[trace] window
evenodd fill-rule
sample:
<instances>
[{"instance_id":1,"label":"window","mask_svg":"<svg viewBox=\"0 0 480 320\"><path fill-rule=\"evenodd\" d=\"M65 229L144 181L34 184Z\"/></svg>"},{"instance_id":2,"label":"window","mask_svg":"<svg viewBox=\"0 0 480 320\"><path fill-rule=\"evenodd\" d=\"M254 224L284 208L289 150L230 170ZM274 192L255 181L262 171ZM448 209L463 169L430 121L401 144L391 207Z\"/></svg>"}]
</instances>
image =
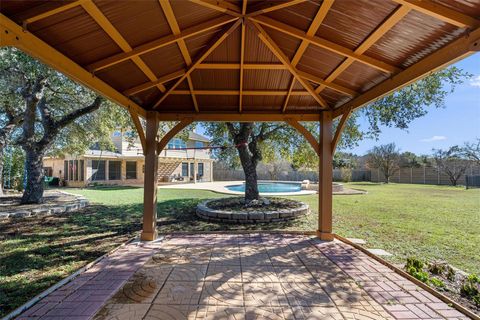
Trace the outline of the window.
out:
<instances>
[{"instance_id":1,"label":"window","mask_svg":"<svg viewBox=\"0 0 480 320\"><path fill-rule=\"evenodd\" d=\"M204 175L204 163L198 163L198 174L200 177Z\"/></svg>"},{"instance_id":2,"label":"window","mask_svg":"<svg viewBox=\"0 0 480 320\"><path fill-rule=\"evenodd\" d=\"M84 160L80 160L79 163L79 179L80 181L84 181Z\"/></svg>"},{"instance_id":3,"label":"window","mask_svg":"<svg viewBox=\"0 0 480 320\"><path fill-rule=\"evenodd\" d=\"M167 146L167 149L181 149L186 148L186 144L184 140L177 138L171 139Z\"/></svg>"},{"instance_id":4,"label":"window","mask_svg":"<svg viewBox=\"0 0 480 320\"><path fill-rule=\"evenodd\" d=\"M121 180L121 161L109 161L109 175L108 173L109 180Z\"/></svg>"},{"instance_id":5,"label":"window","mask_svg":"<svg viewBox=\"0 0 480 320\"><path fill-rule=\"evenodd\" d=\"M68 180L68 161L65 160L64 163L64 180Z\"/></svg>"},{"instance_id":6,"label":"window","mask_svg":"<svg viewBox=\"0 0 480 320\"><path fill-rule=\"evenodd\" d=\"M102 160L92 160L92 181L96 181L105 180L105 171L106 161Z\"/></svg>"},{"instance_id":7,"label":"window","mask_svg":"<svg viewBox=\"0 0 480 320\"><path fill-rule=\"evenodd\" d=\"M137 163L134 161L127 161L126 164L126 179L137 179Z\"/></svg>"},{"instance_id":8,"label":"window","mask_svg":"<svg viewBox=\"0 0 480 320\"><path fill-rule=\"evenodd\" d=\"M202 148L204 147L204 143L201 141L195 141L195 148Z\"/></svg>"},{"instance_id":9,"label":"window","mask_svg":"<svg viewBox=\"0 0 480 320\"><path fill-rule=\"evenodd\" d=\"M70 181L74 181L74 162L75 161L71 160L69 162L69 179Z\"/></svg>"},{"instance_id":10,"label":"window","mask_svg":"<svg viewBox=\"0 0 480 320\"><path fill-rule=\"evenodd\" d=\"M182 163L182 176L188 176L188 163L184 163L186 162Z\"/></svg>"},{"instance_id":11,"label":"window","mask_svg":"<svg viewBox=\"0 0 480 320\"><path fill-rule=\"evenodd\" d=\"M193 177L195 166L194 168L194 163L190 163L190 176Z\"/></svg>"},{"instance_id":12,"label":"window","mask_svg":"<svg viewBox=\"0 0 480 320\"><path fill-rule=\"evenodd\" d=\"M74 180L77 181L79 180L79 171L78 162L79 162L78 160L74 160L74 164L73 168L74 174Z\"/></svg>"}]
</instances>

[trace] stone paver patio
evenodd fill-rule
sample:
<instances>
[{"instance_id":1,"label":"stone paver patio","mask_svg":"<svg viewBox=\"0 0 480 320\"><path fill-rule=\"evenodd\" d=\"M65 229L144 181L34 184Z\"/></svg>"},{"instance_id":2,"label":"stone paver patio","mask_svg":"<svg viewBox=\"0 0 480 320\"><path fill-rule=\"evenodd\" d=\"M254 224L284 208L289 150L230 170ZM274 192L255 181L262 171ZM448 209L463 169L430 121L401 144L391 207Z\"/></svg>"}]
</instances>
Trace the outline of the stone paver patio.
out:
<instances>
[{"instance_id":1,"label":"stone paver patio","mask_svg":"<svg viewBox=\"0 0 480 320\"><path fill-rule=\"evenodd\" d=\"M283 234L206 234L198 235L166 236L163 240L152 243L131 243L100 262L71 282L58 289L24 312L18 319L234 319L469 319L419 287L360 251L342 242L322 242L307 236Z\"/></svg>"}]
</instances>

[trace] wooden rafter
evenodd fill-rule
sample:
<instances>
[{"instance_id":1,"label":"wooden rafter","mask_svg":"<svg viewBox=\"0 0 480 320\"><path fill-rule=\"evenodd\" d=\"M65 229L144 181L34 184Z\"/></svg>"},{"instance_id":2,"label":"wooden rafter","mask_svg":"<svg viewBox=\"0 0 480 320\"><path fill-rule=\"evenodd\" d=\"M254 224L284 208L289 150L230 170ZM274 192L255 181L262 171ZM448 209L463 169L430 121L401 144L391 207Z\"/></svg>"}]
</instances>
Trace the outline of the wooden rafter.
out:
<instances>
[{"instance_id":1,"label":"wooden rafter","mask_svg":"<svg viewBox=\"0 0 480 320\"><path fill-rule=\"evenodd\" d=\"M410 12L410 8L406 6L399 6L392 14L369 35L357 48L354 52L356 54L361 55L365 52L375 43L396 24L402 19ZM326 79L324 79L324 83L317 87L316 92L319 93L325 88L327 83L331 83L344 71L355 61L349 57L338 66L332 71Z\"/></svg>"},{"instance_id":2,"label":"wooden rafter","mask_svg":"<svg viewBox=\"0 0 480 320\"><path fill-rule=\"evenodd\" d=\"M130 88L123 92L124 95L128 97L140 92L147 90L156 86L178 78L184 75L186 71L184 69L168 74L159 78L155 81L149 82Z\"/></svg>"},{"instance_id":3,"label":"wooden rafter","mask_svg":"<svg viewBox=\"0 0 480 320\"><path fill-rule=\"evenodd\" d=\"M257 35L261 40L270 50L287 68L290 72L296 79L310 94L320 105L323 108L329 108L328 104L318 95L308 81L304 80L299 74L297 69L293 66L287 56L286 56L275 42L265 31L258 23L252 21L251 23Z\"/></svg>"},{"instance_id":4,"label":"wooden rafter","mask_svg":"<svg viewBox=\"0 0 480 320\"><path fill-rule=\"evenodd\" d=\"M480 21L475 18L456 11L442 5L429 0L392 0L402 5L409 6L410 8L435 18L456 26L462 28L475 28L480 26Z\"/></svg>"},{"instance_id":5,"label":"wooden rafter","mask_svg":"<svg viewBox=\"0 0 480 320\"><path fill-rule=\"evenodd\" d=\"M363 55L355 54L352 50L320 37L316 36L307 36L304 31L265 16L258 16L249 18L258 23L269 27L299 39L307 41L308 43L341 55L345 57L349 57L359 62L370 66L385 73L396 73L402 70L401 69L379 60Z\"/></svg>"},{"instance_id":6,"label":"wooden rafter","mask_svg":"<svg viewBox=\"0 0 480 320\"><path fill-rule=\"evenodd\" d=\"M30 17L23 20L23 25L26 26L32 23L49 17L54 15L68 10L78 6L88 0L76 0L78 1L69 2L55 8L51 9L48 10ZM39 10L39 9L35 7L31 10ZM45 5L51 5L51 1L50 3L46 3Z\"/></svg>"},{"instance_id":7,"label":"wooden rafter","mask_svg":"<svg viewBox=\"0 0 480 320\"><path fill-rule=\"evenodd\" d=\"M211 45L207 45L205 50L199 54L195 61L186 71L184 75L180 77L174 85L166 91L162 97L153 105L153 109L156 109L168 96L177 86L185 80L187 76L191 74L195 69L198 64L202 63L202 61L216 49L241 23L241 20L237 20L236 22L231 25L228 29L224 28L219 34L219 37L214 39Z\"/></svg>"},{"instance_id":8,"label":"wooden rafter","mask_svg":"<svg viewBox=\"0 0 480 320\"><path fill-rule=\"evenodd\" d=\"M279 3L273 2L266 1L267 6L260 4L263 8L254 8L252 12L246 15L246 16L251 17L278 10L286 8L306 1L308 0L291 0Z\"/></svg>"},{"instance_id":9,"label":"wooden rafter","mask_svg":"<svg viewBox=\"0 0 480 320\"><path fill-rule=\"evenodd\" d=\"M381 98L386 95L407 85L445 66L461 59L475 52L480 51L480 28L477 28L467 35L462 37L439 49L433 53L399 73L372 88L334 110L334 117L340 116L346 112L351 108L353 110Z\"/></svg>"},{"instance_id":10,"label":"wooden rafter","mask_svg":"<svg viewBox=\"0 0 480 320\"><path fill-rule=\"evenodd\" d=\"M73 80L78 82L113 101L126 108L130 108L144 118L147 112L137 104L97 77L92 77L90 73L82 67L31 33L25 31L17 24L4 15L0 13L0 26L2 30L2 39L0 42L2 45L6 44L11 45L36 58L60 72Z\"/></svg>"},{"instance_id":11,"label":"wooden rafter","mask_svg":"<svg viewBox=\"0 0 480 320\"><path fill-rule=\"evenodd\" d=\"M124 52L128 52L133 49L118 31L92 1L87 1L80 4L84 9L111 38ZM156 76L153 72L140 57L136 56L131 59L137 66L147 77L151 81L156 81L158 80ZM156 85L160 91L164 92L167 89L161 84Z\"/></svg>"},{"instance_id":12,"label":"wooden rafter","mask_svg":"<svg viewBox=\"0 0 480 320\"><path fill-rule=\"evenodd\" d=\"M177 36L181 33L181 31L171 6L169 0L158 0L161 6L168 23L174 35ZM177 45L182 55L187 67L188 67L192 64L192 60L185 42L183 39L177 40ZM187 80L195 110L199 113L199 109L196 97L195 97L193 85L190 75L187 75Z\"/></svg>"},{"instance_id":13,"label":"wooden rafter","mask_svg":"<svg viewBox=\"0 0 480 320\"><path fill-rule=\"evenodd\" d=\"M237 17L241 17L240 8L234 4L226 1L220 0L189 0L189 1L213 10L219 11L232 16Z\"/></svg>"},{"instance_id":14,"label":"wooden rafter","mask_svg":"<svg viewBox=\"0 0 480 320\"><path fill-rule=\"evenodd\" d=\"M318 29L326 16L329 10L333 4L334 0L324 0L321 5L311 23L307 31L306 36L314 36L318 30ZM296 51L294 56L292 60L292 66L296 67L307 48L309 43L305 40L302 40L299 46ZM285 112L288 105L289 100L290 96L288 94L285 99L283 108L281 112ZM293 76L289 88L290 93L293 88L295 84L295 79Z\"/></svg>"},{"instance_id":15,"label":"wooden rafter","mask_svg":"<svg viewBox=\"0 0 480 320\"><path fill-rule=\"evenodd\" d=\"M319 77L310 74L302 71L299 71L300 76L307 80L308 80L312 82L329 88L339 92L346 95L353 97L357 95L359 94L355 91L340 85L336 84L332 82L327 82ZM318 89L317 87L316 92Z\"/></svg>"},{"instance_id":16,"label":"wooden rafter","mask_svg":"<svg viewBox=\"0 0 480 320\"><path fill-rule=\"evenodd\" d=\"M129 111L131 117L137 132L142 146L142 150L144 151L145 154L146 146L146 141L145 132L143 127L141 124L139 117L137 113L131 109L127 110Z\"/></svg>"},{"instance_id":17,"label":"wooden rafter","mask_svg":"<svg viewBox=\"0 0 480 320\"><path fill-rule=\"evenodd\" d=\"M283 96L288 95L290 91L280 90L243 90L242 93L245 96ZM195 95L239 95L241 91L237 90L194 90ZM303 91L297 90L295 91L291 91L291 95L294 96L308 96L311 94L307 91ZM174 90L170 93L173 95L189 95L191 91L187 90Z\"/></svg>"},{"instance_id":18,"label":"wooden rafter","mask_svg":"<svg viewBox=\"0 0 480 320\"><path fill-rule=\"evenodd\" d=\"M135 57L172 44L180 40L185 40L188 38L198 35L202 33L222 26L238 19L236 18L222 16L200 24L185 29L178 35L169 35L146 43L133 48L131 51L117 54L98 61L91 64L87 67L92 73L109 67Z\"/></svg>"}]
</instances>

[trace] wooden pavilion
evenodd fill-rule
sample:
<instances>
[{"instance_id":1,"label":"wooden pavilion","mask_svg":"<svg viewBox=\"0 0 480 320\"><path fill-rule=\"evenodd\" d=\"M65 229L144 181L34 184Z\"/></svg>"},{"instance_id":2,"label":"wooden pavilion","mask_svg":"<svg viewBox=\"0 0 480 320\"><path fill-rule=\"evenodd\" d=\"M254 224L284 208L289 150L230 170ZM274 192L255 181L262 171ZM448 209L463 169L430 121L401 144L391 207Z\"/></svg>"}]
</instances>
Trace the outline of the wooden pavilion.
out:
<instances>
[{"instance_id":1,"label":"wooden pavilion","mask_svg":"<svg viewBox=\"0 0 480 320\"><path fill-rule=\"evenodd\" d=\"M346 120L352 111L419 79L478 50L480 46L480 0L317 0L260 1L256 0L146 0L142 1L102 0L52 1L42 0L1 0L0 5L0 45L17 47L129 110L138 131L146 157L143 225L142 240L156 239L156 167L158 154L175 134L193 121L286 121L304 135L318 154L320 166L318 236L325 240L332 240L332 157ZM160 140L157 136L159 121L178 121L177 125ZM303 121L320 121L320 142L301 125ZM139 117L146 118L146 131L141 125ZM335 132L332 123L338 118Z\"/></svg>"}]
</instances>

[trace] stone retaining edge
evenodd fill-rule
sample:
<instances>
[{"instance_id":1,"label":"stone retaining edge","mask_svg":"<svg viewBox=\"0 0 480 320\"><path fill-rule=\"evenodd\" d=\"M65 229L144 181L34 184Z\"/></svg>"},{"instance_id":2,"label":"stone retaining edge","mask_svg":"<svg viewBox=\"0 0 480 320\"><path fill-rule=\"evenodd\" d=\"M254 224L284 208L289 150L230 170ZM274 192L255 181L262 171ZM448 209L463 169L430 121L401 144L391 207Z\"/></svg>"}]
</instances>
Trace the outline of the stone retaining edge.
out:
<instances>
[{"instance_id":1,"label":"stone retaining edge","mask_svg":"<svg viewBox=\"0 0 480 320\"><path fill-rule=\"evenodd\" d=\"M309 214L310 210L308 205L304 203L298 208L287 210L284 209L275 211L265 212L257 212L241 213L219 210L212 209L208 207L209 202L219 200L217 199L210 199L197 205L196 214L199 217L205 220L213 222L240 223L239 224L263 223L270 222L279 222L292 220L305 215Z\"/></svg>"},{"instance_id":2,"label":"stone retaining edge","mask_svg":"<svg viewBox=\"0 0 480 320\"><path fill-rule=\"evenodd\" d=\"M89 205L89 201L85 197L65 192L59 192L75 197L75 200L63 203L60 205L52 205L41 208L21 209L13 211L7 212L0 212L0 222L8 219L16 219L30 217L41 217L64 213L69 213L74 212Z\"/></svg>"}]
</instances>

